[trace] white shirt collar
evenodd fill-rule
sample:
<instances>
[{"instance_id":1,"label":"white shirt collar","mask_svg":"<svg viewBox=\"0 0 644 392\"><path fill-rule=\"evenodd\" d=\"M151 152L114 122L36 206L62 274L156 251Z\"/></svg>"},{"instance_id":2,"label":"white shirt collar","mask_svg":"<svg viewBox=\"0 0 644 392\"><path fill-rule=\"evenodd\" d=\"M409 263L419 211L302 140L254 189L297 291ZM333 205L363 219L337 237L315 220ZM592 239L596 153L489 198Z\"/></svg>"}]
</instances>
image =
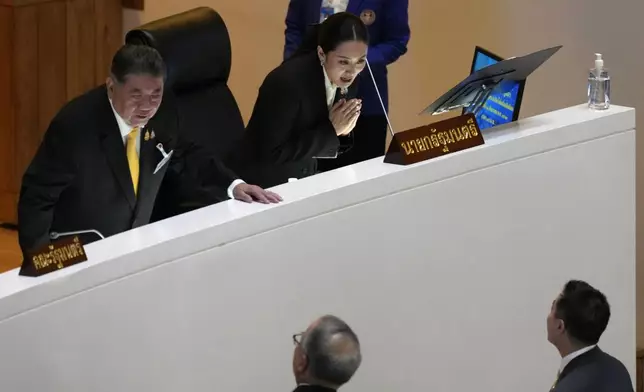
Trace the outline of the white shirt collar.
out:
<instances>
[{"instance_id":1,"label":"white shirt collar","mask_svg":"<svg viewBox=\"0 0 644 392\"><path fill-rule=\"evenodd\" d=\"M117 122L121 135L124 138L131 132L134 127L131 126L127 124L125 120L121 117L115 109L112 103L112 99L109 99L110 104ZM140 125L139 129L143 129L145 127Z\"/></svg>"},{"instance_id":2,"label":"white shirt collar","mask_svg":"<svg viewBox=\"0 0 644 392\"><path fill-rule=\"evenodd\" d=\"M323 73L324 73L325 85L326 97L327 101L327 105L330 109L333 104L337 90L337 87L331 82L329 77L324 66L325 65L322 65Z\"/></svg>"},{"instance_id":3,"label":"white shirt collar","mask_svg":"<svg viewBox=\"0 0 644 392\"><path fill-rule=\"evenodd\" d=\"M327 90L333 89L334 90L338 89L337 88L330 80L326 71L325 67L322 65L323 72L325 80L325 86Z\"/></svg>"},{"instance_id":4,"label":"white shirt collar","mask_svg":"<svg viewBox=\"0 0 644 392\"><path fill-rule=\"evenodd\" d=\"M574 359L588 352L596 347L598 345L591 345L571 353L562 358L561 364L559 369L559 373L561 373L568 364Z\"/></svg>"}]
</instances>

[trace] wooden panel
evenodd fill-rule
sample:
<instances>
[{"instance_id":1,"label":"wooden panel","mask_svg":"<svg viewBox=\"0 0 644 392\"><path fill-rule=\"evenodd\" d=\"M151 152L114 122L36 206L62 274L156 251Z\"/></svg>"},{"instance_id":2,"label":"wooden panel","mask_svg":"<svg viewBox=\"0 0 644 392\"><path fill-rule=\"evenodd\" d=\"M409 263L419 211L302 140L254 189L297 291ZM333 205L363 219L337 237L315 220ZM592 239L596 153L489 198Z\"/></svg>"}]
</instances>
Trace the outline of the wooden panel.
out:
<instances>
[{"instance_id":1,"label":"wooden panel","mask_svg":"<svg viewBox=\"0 0 644 392\"><path fill-rule=\"evenodd\" d=\"M39 63L38 84L39 112L39 131L37 135L32 135L34 143L38 145L51 121L56 114L67 101L66 54L67 49L66 16L67 12L65 0L44 4L38 7L38 57ZM33 150L27 161L31 161L35 148Z\"/></svg>"},{"instance_id":2,"label":"wooden panel","mask_svg":"<svg viewBox=\"0 0 644 392\"><path fill-rule=\"evenodd\" d=\"M27 164L33 155L34 145L38 145L37 140L39 133L39 125L38 116L39 112L38 81L39 77L38 48L38 16L37 7L22 7L14 9L14 48L13 55L14 59L13 68L15 77L14 90L15 129L16 139L16 164L13 175L12 192L18 193L22 175Z\"/></svg>"},{"instance_id":3,"label":"wooden panel","mask_svg":"<svg viewBox=\"0 0 644 392\"><path fill-rule=\"evenodd\" d=\"M58 0L0 0L0 5L4 5L8 6L17 7L35 5L48 2L57 1Z\"/></svg>"},{"instance_id":4,"label":"wooden panel","mask_svg":"<svg viewBox=\"0 0 644 392\"><path fill-rule=\"evenodd\" d=\"M16 202L23 173L33 156L52 118L67 101L104 82L114 53L122 45L122 11L121 0L0 0L0 87L0 115L0 207L0 222L16 223Z\"/></svg>"},{"instance_id":5,"label":"wooden panel","mask_svg":"<svg viewBox=\"0 0 644 392\"><path fill-rule=\"evenodd\" d=\"M144 10L144 0L122 0L122 6L125 8L133 9L138 10Z\"/></svg>"},{"instance_id":6,"label":"wooden panel","mask_svg":"<svg viewBox=\"0 0 644 392\"><path fill-rule=\"evenodd\" d=\"M13 34L13 9L6 7L0 7L0 60L0 93L0 169L0 192L6 192L11 189L12 181L12 174L14 170L15 143L13 123L12 84L12 75L11 62L13 46L12 44ZM0 212L0 223L6 219L5 214Z\"/></svg>"},{"instance_id":7,"label":"wooden panel","mask_svg":"<svg viewBox=\"0 0 644 392\"><path fill-rule=\"evenodd\" d=\"M2 273L20 266L22 259L22 255L19 246L18 247L17 233L14 231L5 230L0 228L0 273Z\"/></svg>"},{"instance_id":8,"label":"wooden panel","mask_svg":"<svg viewBox=\"0 0 644 392\"><path fill-rule=\"evenodd\" d=\"M9 223L13 224L17 223L17 206L18 198L19 194L12 191L2 191L0 194L0 222L5 223Z\"/></svg>"},{"instance_id":9,"label":"wooden panel","mask_svg":"<svg viewBox=\"0 0 644 392\"><path fill-rule=\"evenodd\" d=\"M96 86L96 79L95 75L96 67L96 30L94 26L94 0L67 0L67 99L69 100L87 91Z\"/></svg>"},{"instance_id":10,"label":"wooden panel","mask_svg":"<svg viewBox=\"0 0 644 392\"><path fill-rule=\"evenodd\" d=\"M110 68L112 58L114 54L123 43L122 18L122 8L119 1L107 0L95 0L96 34L96 45L97 49L96 58L96 83L100 84L104 83Z\"/></svg>"}]
</instances>

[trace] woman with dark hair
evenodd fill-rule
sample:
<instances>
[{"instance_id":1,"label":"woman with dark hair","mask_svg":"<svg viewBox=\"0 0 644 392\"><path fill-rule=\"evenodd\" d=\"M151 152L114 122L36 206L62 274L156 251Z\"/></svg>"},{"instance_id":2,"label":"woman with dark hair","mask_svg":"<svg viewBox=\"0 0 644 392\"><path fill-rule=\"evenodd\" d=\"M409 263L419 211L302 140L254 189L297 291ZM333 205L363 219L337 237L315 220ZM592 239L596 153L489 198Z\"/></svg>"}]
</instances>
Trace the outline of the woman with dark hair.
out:
<instances>
[{"instance_id":1,"label":"woman with dark hair","mask_svg":"<svg viewBox=\"0 0 644 392\"><path fill-rule=\"evenodd\" d=\"M339 13L331 16L313 30L313 41L304 41L297 53L268 74L260 88L257 100L240 147L229 161L231 166L246 180L264 187L270 187L317 173L317 159L333 159L351 147L352 132L360 115L362 101L355 99L356 87L354 81L360 72L365 68L369 37L367 28L359 17L346 13Z\"/></svg>"},{"instance_id":2,"label":"woman with dark hair","mask_svg":"<svg viewBox=\"0 0 644 392\"><path fill-rule=\"evenodd\" d=\"M289 0L287 14L285 20L285 34L284 59L291 58L306 38L307 26L324 20L333 14L346 11L359 16L367 27L370 35L368 57L370 72L366 71L359 76L359 88L356 96L362 100L362 109L360 118L354 130L355 139L352 149L337 159L320 161L318 167L318 172L326 171L382 156L385 152L388 125L386 113L389 109L388 67L407 53L410 38L409 13L409 0Z\"/></svg>"}]
</instances>

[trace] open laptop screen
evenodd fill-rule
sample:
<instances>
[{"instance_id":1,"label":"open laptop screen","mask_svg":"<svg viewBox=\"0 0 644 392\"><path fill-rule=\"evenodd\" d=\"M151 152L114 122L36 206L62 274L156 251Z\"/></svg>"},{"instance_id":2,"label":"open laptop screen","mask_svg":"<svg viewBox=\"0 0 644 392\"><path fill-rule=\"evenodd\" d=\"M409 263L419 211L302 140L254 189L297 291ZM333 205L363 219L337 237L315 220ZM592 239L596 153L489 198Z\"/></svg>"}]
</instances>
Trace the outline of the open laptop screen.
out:
<instances>
[{"instance_id":1,"label":"open laptop screen","mask_svg":"<svg viewBox=\"0 0 644 392\"><path fill-rule=\"evenodd\" d=\"M503 93L502 92L492 93L483 106L476 115L476 119L481 130L498 125L518 120L519 113L525 82L506 81L502 83L509 84L507 92ZM504 59L482 48L477 46L475 50L471 69L471 73L496 63ZM463 113L466 113L464 108Z\"/></svg>"}]
</instances>

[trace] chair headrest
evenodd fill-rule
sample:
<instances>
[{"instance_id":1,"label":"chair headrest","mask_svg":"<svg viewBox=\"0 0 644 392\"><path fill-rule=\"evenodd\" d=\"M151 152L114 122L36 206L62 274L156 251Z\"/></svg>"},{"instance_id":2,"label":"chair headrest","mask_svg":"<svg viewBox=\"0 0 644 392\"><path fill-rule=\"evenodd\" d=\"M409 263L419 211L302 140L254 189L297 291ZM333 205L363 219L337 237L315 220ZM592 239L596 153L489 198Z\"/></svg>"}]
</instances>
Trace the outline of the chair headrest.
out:
<instances>
[{"instance_id":1,"label":"chair headrest","mask_svg":"<svg viewBox=\"0 0 644 392\"><path fill-rule=\"evenodd\" d=\"M175 91L188 89L206 83L220 82L227 83L231 67L231 43L227 28L221 16L211 8L205 7L200 7L145 24L127 33L125 40L127 44L141 44L150 46L158 50L166 64L167 72L167 79L166 84Z\"/></svg>"}]
</instances>

